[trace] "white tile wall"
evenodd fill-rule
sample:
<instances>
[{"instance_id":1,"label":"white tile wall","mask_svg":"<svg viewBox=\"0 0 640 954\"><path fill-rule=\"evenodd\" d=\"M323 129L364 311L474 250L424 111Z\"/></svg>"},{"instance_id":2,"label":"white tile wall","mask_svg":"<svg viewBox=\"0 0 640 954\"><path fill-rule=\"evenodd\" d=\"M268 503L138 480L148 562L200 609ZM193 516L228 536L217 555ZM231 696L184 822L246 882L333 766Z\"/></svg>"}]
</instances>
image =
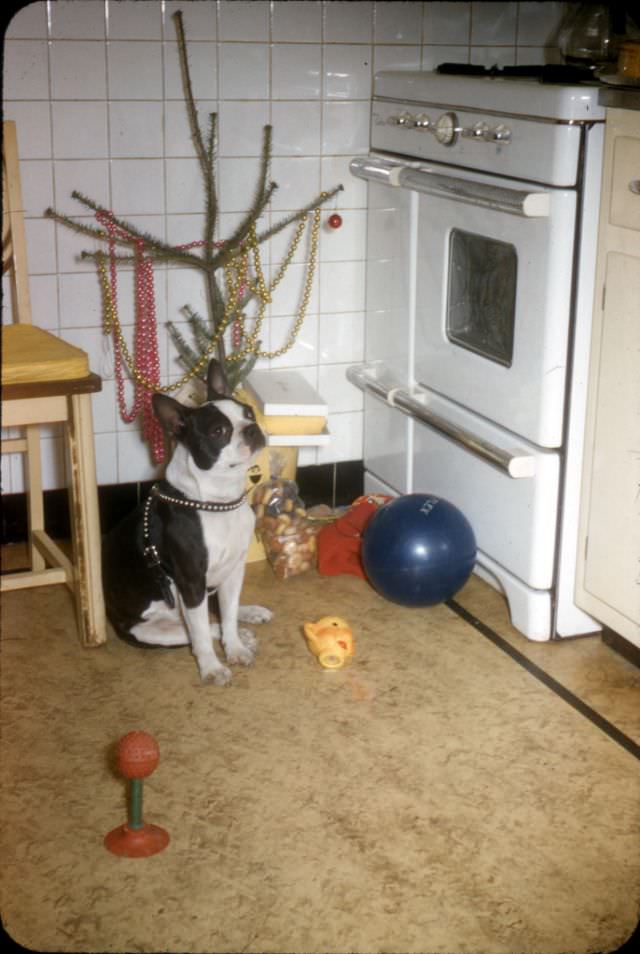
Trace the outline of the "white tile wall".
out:
<instances>
[{"instance_id":1,"label":"white tile wall","mask_svg":"<svg viewBox=\"0 0 640 954\"><path fill-rule=\"evenodd\" d=\"M69 197L75 188L154 234L182 244L200 238L202 229L202 188L185 113L172 14L183 9L193 85L202 118L219 113L219 158L220 238L234 228L253 195L263 125L273 124L273 178L280 184L264 226L342 181L344 189L322 218L338 209L344 220L341 230L321 229L319 261L309 311L297 343L286 355L261 361L262 367L295 367L322 392L330 407L331 444L319 450L304 449L301 464L356 459L362 456L362 400L344 378L345 366L363 357L366 186L348 175L349 156L367 151L369 101L373 72L385 68L431 68L446 60L487 63L539 62L554 58L554 32L566 4L559 2L343 2L339 0L146 0L38 0L19 10L9 25L4 44L4 116L17 121L25 200L34 321L87 350L93 369L104 377L103 392L93 398L99 482L104 484L149 479L155 472L137 426L121 422L116 405L113 352L102 331L99 287L92 264L79 260L79 252L98 245L42 217L47 204L92 223L85 210ZM168 318L180 323L184 303L203 308L201 277L187 269L159 268L155 279L162 375L168 382L182 373L164 326ZM302 243L266 314L263 330L264 347L276 350L286 341L294 322L305 273L306 245ZM66 475L57 433L49 433L45 442L47 487L62 486ZM119 281L119 303L126 334L133 340L133 274L123 269ZM287 249L291 233L282 233L261 249L266 275L271 275ZM23 485L18 461L10 460L2 470L3 491L20 491Z\"/></svg>"},{"instance_id":2,"label":"white tile wall","mask_svg":"<svg viewBox=\"0 0 640 954\"><path fill-rule=\"evenodd\" d=\"M518 4L514 2L472 2L471 31L471 45L496 47L501 46L511 46L515 45L517 9Z\"/></svg>"}]
</instances>

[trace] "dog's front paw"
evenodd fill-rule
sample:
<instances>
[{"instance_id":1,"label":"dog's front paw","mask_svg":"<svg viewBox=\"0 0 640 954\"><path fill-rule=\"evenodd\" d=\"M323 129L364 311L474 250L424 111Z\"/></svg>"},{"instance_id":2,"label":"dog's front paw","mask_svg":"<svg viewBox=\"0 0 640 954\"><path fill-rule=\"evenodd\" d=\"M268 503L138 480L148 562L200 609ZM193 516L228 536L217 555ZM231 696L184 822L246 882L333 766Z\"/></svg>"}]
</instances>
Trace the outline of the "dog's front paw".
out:
<instances>
[{"instance_id":1,"label":"dog's front paw","mask_svg":"<svg viewBox=\"0 0 640 954\"><path fill-rule=\"evenodd\" d=\"M268 608L257 605L239 606L238 617L240 621L255 624L260 624L268 622L272 620L274 615Z\"/></svg>"},{"instance_id":2,"label":"dog's front paw","mask_svg":"<svg viewBox=\"0 0 640 954\"><path fill-rule=\"evenodd\" d=\"M231 665L237 664L247 666L251 666L254 662L257 643L253 634L246 630L242 630L239 634L239 639L225 648L227 662Z\"/></svg>"},{"instance_id":3,"label":"dog's front paw","mask_svg":"<svg viewBox=\"0 0 640 954\"><path fill-rule=\"evenodd\" d=\"M224 686L230 683L232 676L231 670L220 662L215 656L214 658L198 659L198 665L202 683L209 685Z\"/></svg>"}]
</instances>

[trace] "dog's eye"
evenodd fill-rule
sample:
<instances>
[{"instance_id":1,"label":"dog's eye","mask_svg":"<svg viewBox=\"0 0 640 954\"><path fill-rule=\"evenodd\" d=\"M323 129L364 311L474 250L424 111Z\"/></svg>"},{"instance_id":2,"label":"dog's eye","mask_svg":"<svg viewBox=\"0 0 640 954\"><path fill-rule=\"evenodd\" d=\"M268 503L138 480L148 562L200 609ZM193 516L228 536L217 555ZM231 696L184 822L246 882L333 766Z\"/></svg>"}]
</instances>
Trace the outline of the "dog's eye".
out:
<instances>
[{"instance_id":1,"label":"dog's eye","mask_svg":"<svg viewBox=\"0 0 640 954\"><path fill-rule=\"evenodd\" d=\"M250 406L245 406L244 413L245 418L246 418L253 421L255 420L255 414L253 410Z\"/></svg>"},{"instance_id":2,"label":"dog's eye","mask_svg":"<svg viewBox=\"0 0 640 954\"><path fill-rule=\"evenodd\" d=\"M213 436L219 438L224 436L228 433L229 429L226 425L218 425L214 427L212 432Z\"/></svg>"}]
</instances>

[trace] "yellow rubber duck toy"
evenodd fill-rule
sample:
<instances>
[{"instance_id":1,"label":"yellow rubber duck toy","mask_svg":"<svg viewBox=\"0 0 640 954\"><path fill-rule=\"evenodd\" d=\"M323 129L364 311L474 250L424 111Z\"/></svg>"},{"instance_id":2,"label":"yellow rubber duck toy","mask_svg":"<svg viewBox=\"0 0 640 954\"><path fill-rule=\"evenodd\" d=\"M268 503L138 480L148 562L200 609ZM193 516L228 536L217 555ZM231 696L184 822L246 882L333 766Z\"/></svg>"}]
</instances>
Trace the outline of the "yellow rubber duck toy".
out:
<instances>
[{"instance_id":1,"label":"yellow rubber duck toy","mask_svg":"<svg viewBox=\"0 0 640 954\"><path fill-rule=\"evenodd\" d=\"M312 653L317 656L319 662L325 669L337 669L342 667L349 658L355 655L355 643L353 635L348 623L342 618L338 616L324 616L315 623L305 622L303 626L305 636Z\"/></svg>"}]
</instances>

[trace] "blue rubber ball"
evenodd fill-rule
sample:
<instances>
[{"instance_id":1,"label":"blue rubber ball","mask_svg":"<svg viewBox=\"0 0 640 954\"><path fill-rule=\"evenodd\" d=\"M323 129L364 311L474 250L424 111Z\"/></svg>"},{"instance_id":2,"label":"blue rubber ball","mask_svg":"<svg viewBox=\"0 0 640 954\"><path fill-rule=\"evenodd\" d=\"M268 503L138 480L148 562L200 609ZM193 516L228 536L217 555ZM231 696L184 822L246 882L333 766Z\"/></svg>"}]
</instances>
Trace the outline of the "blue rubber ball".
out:
<instances>
[{"instance_id":1,"label":"blue rubber ball","mask_svg":"<svg viewBox=\"0 0 640 954\"><path fill-rule=\"evenodd\" d=\"M366 526L362 543L361 556L364 569L371 584L387 599L406 606L428 606L438 604L452 597L464 584L472 572L476 559L476 541L471 525L459 509L446 500L432 495L416 493L398 497L379 508Z\"/></svg>"}]
</instances>

